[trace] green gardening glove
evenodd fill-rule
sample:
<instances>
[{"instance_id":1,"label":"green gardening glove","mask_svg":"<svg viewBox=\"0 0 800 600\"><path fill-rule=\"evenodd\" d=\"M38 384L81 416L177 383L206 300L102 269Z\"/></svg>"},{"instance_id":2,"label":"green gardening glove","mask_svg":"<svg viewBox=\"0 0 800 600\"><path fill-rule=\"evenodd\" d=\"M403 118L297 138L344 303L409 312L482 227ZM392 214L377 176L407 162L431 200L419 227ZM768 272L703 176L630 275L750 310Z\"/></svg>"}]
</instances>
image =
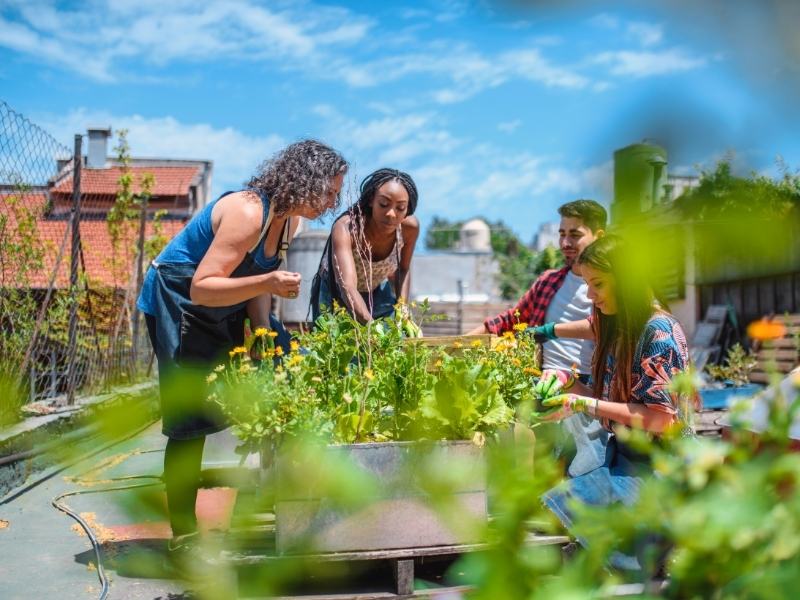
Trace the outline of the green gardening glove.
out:
<instances>
[{"instance_id":1,"label":"green gardening glove","mask_svg":"<svg viewBox=\"0 0 800 600\"><path fill-rule=\"evenodd\" d=\"M536 343L542 343L553 340L557 338L555 331L555 322L550 322L542 325L526 328L523 333L532 337Z\"/></svg>"}]
</instances>

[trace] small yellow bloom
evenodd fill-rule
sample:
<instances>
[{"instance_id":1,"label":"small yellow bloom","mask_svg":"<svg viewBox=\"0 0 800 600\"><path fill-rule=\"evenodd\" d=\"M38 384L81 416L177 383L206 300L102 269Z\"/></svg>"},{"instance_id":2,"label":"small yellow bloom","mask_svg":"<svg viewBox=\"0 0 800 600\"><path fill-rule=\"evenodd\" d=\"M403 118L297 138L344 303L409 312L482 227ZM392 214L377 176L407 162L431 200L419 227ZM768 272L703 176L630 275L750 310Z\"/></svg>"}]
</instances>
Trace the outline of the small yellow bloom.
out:
<instances>
[{"instance_id":1,"label":"small yellow bloom","mask_svg":"<svg viewBox=\"0 0 800 600\"><path fill-rule=\"evenodd\" d=\"M206 378L207 385L208 384L210 384L214 382L217 378L217 374L215 373L210 373Z\"/></svg>"},{"instance_id":2,"label":"small yellow bloom","mask_svg":"<svg viewBox=\"0 0 800 600\"><path fill-rule=\"evenodd\" d=\"M278 335L279 334L275 331L271 330L266 334L271 338L276 338Z\"/></svg>"},{"instance_id":3,"label":"small yellow bloom","mask_svg":"<svg viewBox=\"0 0 800 600\"><path fill-rule=\"evenodd\" d=\"M238 346L233 348L229 354L232 356L238 354L245 354L248 352L247 351L246 347L242 346Z\"/></svg>"},{"instance_id":4,"label":"small yellow bloom","mask_svg":"<svg viewBox=\"0 0 800 600\"><path fill-rule=\"evenodd\" d=\"M225 365L218 365L218 366L214 368L214 371L218 373L222 372L226 369Z\"/></svg>"},{"instance_id":5,"label":"small yellow bloom","mask_svg":"<svg viewBox=\"0 0 800 600\"><path fill-rule=\"evenodd\" d=\"M240 374L246 374L255 369L248 363L245 363L240 366L238 370Z\"/></svg>"},{"instance_id":6,"label":"small yellow bloom","mask_svg":"<svg viewBox=\"0 0 800 600\"><path fill-rule=\"evenodd\" d=\"M262 360L273 357L275 353L275 351L271 349L267 348L262 352L260 357Z\"/></svg>"},{"instance_id":7,"label":"small yellow bloom","mask_svg":"<svg viewBox=\"0 0 800 600\"><path fill-rule=\"evenodd\" d=\"M291 356L291 357L288 361L287 365L290 367L295 366L299 364L303 361L304 356L297 354L295 354Z\"/></svg>"},{"instance_id":8,"label":"small yellow bloom","mask_svg":"<svg viewBox=\"0 0 800 600\"><path fill-rule=\"evenodd\" d=\"M280 346L276 346L274 350L275 354L275 356L282 356L284 353L283 348Z\"/></svg>"},{"instance_id":9,"label":"small yellow bloom","mask_svg":"<svg viewBox=\"0 0 800 600\"><path fill-rule=\"evenodd\" d=\"M511 331L507 331L503 333L502 337L508 340L513 340L514 338L514 333Z\"/></svg>"},{"instance_id":10,"label":"small yellow bloom","mask_svg":"<svg viewBox=\"0 0 800 600\"><path fill-rule=\"evenodd\" d=\"M526 323L518 323L513 326L513 330L518 332L522 332L526 330L528 326L527 325Z\"/></svg>"},{"instance_id":11,"label":"small yellow bloom","mask_svg":"<svg viewBox=\"0 0 800 600\"><path fill-rule=\"evenodd\" d=\"M521 367L521 361L517 358L515 357L511 359L511 363L515 366L517 367Z\"/></svg>"},{"instance_id":12,"label":"small yellow bloom","mask_svg":"<svg viewBox=\"0 0 800 600\"><path fill-rule=\"evenodd\" d=\"M254 335L257 337L262 337L266 335L268 331L267 328L263 327L259 327L254 331Z\"/></svg>"},{"instance_id":13,"label":"small yellow bloom","mask_svg":"<svg viewBox=\"0 0 800 600\"><path fill-rule=\"evenodd\" d=\"M453 348L458 349L463 347L463 343L458 341L456 341L452 343Z\"/></svg>"},{"instance_id":14,"label":"small yellow bloom","mask_svg":"<svg viewBox=\"0 0 800 600\"><path fill-rule=\"evenodd\" d=\"M371 381L375 379L374 373L372 369L369 368L364 371L364 377L369 381Z\"/></svg>"},{"instance_id":15,"label":"small yellow bloom","mask_svg":"<svg viewBox=\"0 0 800 600\"><path fill-rule=\"evenodd\" d=\"M520 313L519 309L515 309L514 313L513 313L516 318L519 318L521 313Z\"/></svg>"},{"instance_id":16,"label":"small yellow bloom","mask_svg":"<svg viewBox=\"0 0 800 600\"><path fill-rule=\"evenodd\" d=\"M478 348L482 346L482 344L481 340L473 340L470 345L474 348Z\"/></svg>"},{"instance_id":17,"label":"small yellow bloom","mask_svg":"<svg viewBox=\"0 0 800 600\"><path fill-rule=\"evenodd\" d=\"M527 375L530 375L537 376L541 375L541 371L539 369L531 367L527 367L523 368L523 373Z\"/></svg>"},{"instance_id":18,"label":"small yellow bloom","mask_svg":"<svg viewBox=\"0 0 800 600\"><path fill-rule=\"evenodd\" d=\"M300 346L298 342L296 340L292 340L290 343L290 348L292 352L294 352L298 351Z\"/></svg>"}]
</instances>

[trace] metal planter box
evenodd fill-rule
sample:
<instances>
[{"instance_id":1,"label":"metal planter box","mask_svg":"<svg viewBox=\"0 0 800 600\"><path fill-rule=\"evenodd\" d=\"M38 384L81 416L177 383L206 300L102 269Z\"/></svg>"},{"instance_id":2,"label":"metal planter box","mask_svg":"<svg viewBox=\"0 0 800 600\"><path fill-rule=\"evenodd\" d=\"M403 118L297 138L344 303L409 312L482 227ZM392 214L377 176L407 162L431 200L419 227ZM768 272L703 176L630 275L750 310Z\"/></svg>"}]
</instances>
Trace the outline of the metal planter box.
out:
<instances>
[{"instance_id":1,"label":"metal planter box","mask_svg":"<svg viewBox=\"0 0 800 600\"><path fill-rule=\"evenodd\" d=\"M297 487L297 473L313 472L279 452L275 464L277 478L275 511L276 523L276 547L280 554L294 551L337 552L381 550L475 543L479 542L482 528L453 526L455 522L485 523L487 518L486 468L482 449L467 441L447 441L434 443L394 442L328 446L325 450L332 459L347 460L358 476L370 478L373 483L357 508L345 509L324 497L312 477ZM421 488L420 476L432 462L442 465L451 465L460 474L447 497L432 497ZM442 499L447 507L446 513L441 511ZM433 508L437 501L440 511Z\"/></svg>"}]
</instances>

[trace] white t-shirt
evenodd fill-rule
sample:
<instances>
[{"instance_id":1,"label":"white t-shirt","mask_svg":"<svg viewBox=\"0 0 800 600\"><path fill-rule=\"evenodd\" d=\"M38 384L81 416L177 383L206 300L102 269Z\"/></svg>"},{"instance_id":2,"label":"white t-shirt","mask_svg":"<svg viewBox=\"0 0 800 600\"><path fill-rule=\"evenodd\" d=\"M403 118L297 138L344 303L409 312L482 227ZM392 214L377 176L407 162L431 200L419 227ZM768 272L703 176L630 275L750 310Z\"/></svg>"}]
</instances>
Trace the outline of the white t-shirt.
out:
<instances>
[{"instance_id":1,"label":"white t-shirt","mask_svg":"<svg viewBox=\"0 0 800 600\"><path fill-rule=\"evenodd\" d=\"M569 271L562 285L554 296L547 309L545 322L561 323L580 320L588 318L591 313L592 303L587 296L587 285L583 279ZM593 341L565 338L559 338L543 343L542 368L568 370L576 363L579 374L587 374L591 372L591 359L594 346Z\"/></svg>"}]
</instances>

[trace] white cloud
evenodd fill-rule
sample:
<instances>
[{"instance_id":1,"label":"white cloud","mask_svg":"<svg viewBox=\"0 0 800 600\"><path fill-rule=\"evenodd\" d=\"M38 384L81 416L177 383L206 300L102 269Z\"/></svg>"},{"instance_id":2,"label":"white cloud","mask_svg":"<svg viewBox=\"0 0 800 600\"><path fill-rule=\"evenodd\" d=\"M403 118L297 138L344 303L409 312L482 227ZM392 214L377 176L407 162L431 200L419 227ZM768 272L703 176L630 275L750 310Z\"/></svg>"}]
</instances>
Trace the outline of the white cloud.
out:
<instances>
[{"instance_id":1,"label":"white cloud","mask_svg":"<svg viewBox=\"0 0 800 600\"><path fill-rule=\"evenodd\" d=\"M506 121L498 123L497 128L500 131L506 133L513 133L522 123L521 119L516 119L511 121Z\"/></svg>"},{"instance_id":2,"label":"white cloud","mask_svg":"<svg viewBox=\"0 0 800 600\"><path fill-rule=\"evenodd\" d=\"M114 130L127 129L131 154L136 157L213 160L213 182L215 193L237 188L252 175L259 164L288 143L278 135L270 135L262 137L251 136L231 127L217 128L205 123L184 123L170 116L150 118L139 115L116 115L103 111L93 111L78 109L64 115L46 115L34 116L35 121L57 139L69 143L75 133L85 133L88 126L111 126ZM109 154L115 144L109 143Z\"/></svg>"},{"instance_id":3,"label":"white cloud","mask_svg":"<svg viewBox=\"0 0 800 600\"><path fill-rule=\"evenodd\" d=\"M32 0L28 2L9 2L0 11L0 45L30 56L48 64L56 64L98 81L110 81L122 76L119 61L136 58L155 65L163 65L176 61L195 62L212 58L273 62L281 67L312 70L321 68L330 49L339 46L350 46L363 40L373 25L372 21L341 8L303 3L285 6L283 10L264 7L253 0L228 1L212 0L202 3L150 1L134 2L96 1L78 10L56 9L48 0Z\"/></svg>"},{"instance_id":4,"label":"white cloud","mask_svg":"<svg viewBox=\"0 0 800 600\"><path fill-rule=\"evenodd\" d=\"M608 66L611 74L621 76L645 77L692 70L703 67L707 64L707 59L703 57L692 57L678 47L666 50L660 51L614 51L602 52L592 59L594 63Z\"/></svg>"},{"instance_id":5,"label":"white cloud","mask_svg":"<svg viewBox=\"0 0 800 600\"><path fill-rule=\"evenodd\" d=\"M662 27L657 24L652 24L644 22L632 22L627 24L627 34L643 46L647 47L655 45L661 41L663 37Z\"/></svg>"}]
</instances>

